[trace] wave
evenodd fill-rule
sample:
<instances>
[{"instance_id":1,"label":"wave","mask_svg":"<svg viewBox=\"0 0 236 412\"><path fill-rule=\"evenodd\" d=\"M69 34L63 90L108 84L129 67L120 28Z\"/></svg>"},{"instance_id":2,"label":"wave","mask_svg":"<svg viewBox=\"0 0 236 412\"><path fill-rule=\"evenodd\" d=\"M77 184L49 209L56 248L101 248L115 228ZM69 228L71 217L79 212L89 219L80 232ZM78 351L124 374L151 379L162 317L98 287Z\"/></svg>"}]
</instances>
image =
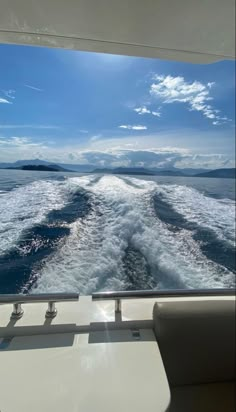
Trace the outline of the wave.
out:
<instances>
[{"instance_id":1,"label":"wave","mask_svg":"<svg viewBox=\"0 0 236 412\"><path fill-rule=\"evenodd\" d=\"M32 290L37 292L62 291L78 291L83 294L88 294L98 290L121 290L133 288L143 288L144 283L153 288L175 288L232 287L234 280L233 272L222 265L208 258L202 251L200 242L194 238L192 231L184 227L176 231L156 214L154 203L154 196L162 194L169 203L189 221L193 221L198 225L205 225L215 232L218 236L232 242L232 204L225 200L211 199L192 189L174 185L166 186L158 185L154 182L141 180L133 178L124 178L113 176L84 176L69 178L65 184L68 190L77 190L81 188L88 194L91 208L85 216L70 223L70 233L63 244L51 255L45 260L43 268L35 271L34 275L37 280ZM135 267L140 275L135 277ZM225 214L222 218L221 213Z\"/></svg>"},{"instance_id":2,"label":"wave","mask_svg":"<svg viewBox=\"0 0 236 412\"><path fill-rule=\"evenodd\" d=\"M25 186L23 186L1 194L0 209L0 255L16 245L24 230L25 230L44 220L50 210L62 208L68 197L65 191L62 183L55 181L43 181L39 180Z\"/></svg>"},{"instance_id":3,"label":"wave","mask_svg":"<svg viewBox=\"0 0 236 412\"><path fill-rule=\"evenodd\" d=\"M163 196L172 207L179 213L185 217L188 222L192 222L204 227L211 229L219 239L225 240L234 245L235 237L235 201L228 199L217 199L206 196L195 189L184 186L173 185L167 186L162 185L158 189L158 193L163 195Z\"/></svg>"}]
</instances>

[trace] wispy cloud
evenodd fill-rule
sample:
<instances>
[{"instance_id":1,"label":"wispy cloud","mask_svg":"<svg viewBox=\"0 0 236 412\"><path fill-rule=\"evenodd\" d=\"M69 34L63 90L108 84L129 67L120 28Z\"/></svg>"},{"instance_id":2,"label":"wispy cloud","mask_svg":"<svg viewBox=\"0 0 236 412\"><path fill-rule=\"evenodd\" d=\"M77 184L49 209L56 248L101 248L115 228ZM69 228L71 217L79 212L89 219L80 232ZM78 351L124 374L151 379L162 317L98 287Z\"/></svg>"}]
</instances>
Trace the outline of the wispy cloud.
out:
<instances>
[{"instance_id":1,"label":"wispy cloud","mask_svg":"<svg viewBox=\"0 0 236 412\"><path fill-rule=\"evenodd\" d=\"M100 134L96 135L95 135L90 138L91 141L97 141L98 140L103 136Z\"/></svg>"},{"instance_id":2,"label":"wispy cloud","mask_svg":"<svg viewBox=\"0 0 236 412\"><path fill-rule=\"evenodd\" d=\"M2 90L2 94L3 92L4 94L7 98L9 98L13 100L15 99L15 91L14 89L10 89L8 90Z\"/></svg>"},{"instance_id":3,"label":"wispy cloud","mask_svg":"<svg viewBox=\"0 0 236 412\"><path fill-rule=\"evenodd\" d=\"M146 130L147 128L147 126L141 125L121 125L118 127L122 129L135 130Z\"/></svg>"},{"instance_id":4,"label":"wispy cloud","mask_svg":"<svg viewBox=\"0 0 236 412\"><path fill-rule=\"evenodd\" d=\"M3 137L1 135L0 140L0 144L1 146L10 147L8 146L14 147L19 149L20 148L37 147L42 147L46 148L46 147L43 142L38 142L32 141L32 139L28 137L21 136Z\"/></svg>"},{"instance_id":5,"label":"wispy cloud","mask_svg":"<svg viewBox=\"0 0 236 412\"><path fill-rule=\"evenodd\" d=\"M219 116L220 111L215 108L208 102L214 100L210 94L212 87L216 84L213 82L208 82L207 85L195 80L191 83L186 81L183 77L178 76L174 77L170 75L165 76L156 74L153 78L154 82L151 84L150 91L151 95L159 99L161 99L164 104L179 103L184 103L188 105L190 111L196 111L201 112L203 116L211 120L213 125L219 125L231 120L226 117Z\"/></svg>"},{"instance_id":6,"label":"wispy cloud","mask_svg":"<svg viewBox=\"0 0 236 412\"><path fill-rule=\"evenodd\" d=\"M88 130L80 129L79 131L80 133L87 134L88 132Z\"/></svg>"},{"instance_id":7,"label":"wispy cloud","mask_svg":"<svg viewBox=\"0 0 236 412\"><path fill-rule=\"evenodd\" d=\"M0 123L0 129L38 129L47 130L60 129L60 127L55 125L42 125L24 124L9 124L1 125Z\"/></svg>"},{"instance_id":8,"label":"wispy cloud","mask_svg":"<svg viewBox=\"0 0 236 412\"><path fill-rule=\"evenodd\" d=\"M159 117L161 117L161 112L159 111L152 111L152 115Z\"/></svg>"},{"instance_id":9,"label":"wispy cloud","mask_svg":"<svg viewBox=\"0 0 236 412\"><path fill-rule=\"evenodd\" d=\"M42 89L31 85L25 84L23 85L28 88L36 91L41 92L44 90Z\"/></svg>"},{"instance_id":10,"label":"wispy cloud","mask_svg":"<svg viewBox=\"0 0 236 412\"><path fill-rule=\"evenodd\" d=\"M0 105L1 103L6 104L11 104L13 103L8 100L4 98L1 98L0 96Z\"/></svg>"},{"instance_id":11,"label":"wispy cloud","mask_svg":"<svg viewBox=\"0 0 236 412\"><path fill-rule=\"evenodd\" d=\"M142 106L140 107L134 108L134 111L140 115L150 114L155 116L159 117L161 116L161 112L159 111L155 111L149 110L146 106Z\"/></svg>"}]
</instances>

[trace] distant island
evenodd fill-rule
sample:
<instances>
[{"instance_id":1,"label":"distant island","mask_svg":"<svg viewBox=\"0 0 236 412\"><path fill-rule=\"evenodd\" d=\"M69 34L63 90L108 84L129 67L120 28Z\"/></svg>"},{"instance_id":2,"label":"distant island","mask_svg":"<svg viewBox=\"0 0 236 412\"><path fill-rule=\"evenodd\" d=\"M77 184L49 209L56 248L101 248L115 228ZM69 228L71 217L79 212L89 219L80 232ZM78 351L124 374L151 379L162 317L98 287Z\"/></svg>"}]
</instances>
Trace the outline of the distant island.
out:
<instances>
[{"instance_id":1,"label":"distant island","mask_svg":"<svg viewBox=\"0 0 236 412\"><path fill-rule=\"evenodd\" d=\"M73 172L72 170L68 170L56 165L49 166L41 165L23 165L25 166L15 167L7 167L6 169L20 170L35 171L42 171L59 172Z\"/></svg>"},{"instance_id":2,"label":"distant island","mask_svg":"<svg viewBox=\"0 0 236 412\"><path fill-rule=\"evenodd\" d=\"M231 178L235 179L236 173L235 174L236 169L234 168L225 169L227 168L223 169L218 169L202 173L199 173L194 176L198 177L202 177L217 178Z\"/></svg>"}]
</instances>

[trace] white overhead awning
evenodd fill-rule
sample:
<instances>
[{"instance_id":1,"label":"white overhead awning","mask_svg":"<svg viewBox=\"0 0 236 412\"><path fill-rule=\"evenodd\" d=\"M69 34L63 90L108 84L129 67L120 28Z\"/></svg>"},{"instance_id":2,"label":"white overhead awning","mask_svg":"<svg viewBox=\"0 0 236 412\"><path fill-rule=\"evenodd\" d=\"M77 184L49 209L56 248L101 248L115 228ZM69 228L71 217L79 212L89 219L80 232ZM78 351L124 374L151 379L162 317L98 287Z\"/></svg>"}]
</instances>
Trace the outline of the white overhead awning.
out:
<instances>
[{"instance_id":1,"label":"white overhead awning","mask_svg":"<svg viewBox=\"0 0 236 412\"><path fill-rule=\"evenodd\" d=\"M235 0L230 0L0 0L0 43L9 43L55 47L106 53L169 59L198 63L205 63L235 58Z\"/></svg>"}]
</instances>

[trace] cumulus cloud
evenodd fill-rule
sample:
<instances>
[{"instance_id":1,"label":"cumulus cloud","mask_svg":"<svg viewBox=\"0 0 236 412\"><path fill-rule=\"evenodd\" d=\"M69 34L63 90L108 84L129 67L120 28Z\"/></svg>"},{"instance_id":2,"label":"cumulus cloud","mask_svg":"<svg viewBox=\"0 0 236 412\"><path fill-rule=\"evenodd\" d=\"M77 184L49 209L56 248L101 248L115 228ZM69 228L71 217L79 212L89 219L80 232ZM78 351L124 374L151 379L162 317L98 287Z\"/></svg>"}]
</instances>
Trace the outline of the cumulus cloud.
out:
<instances>
[{"instance_id":1,"label":"cumulus cloud","mask_svg":"<svg viewBox=\"0 0 236 412\"><path fill-rule=\"evenodd\" d=\"M118 127L122 129L135 130L147 130L147 127L143 125L121 125Z\"/></svg>"},{"instance_id":2,"label":"cumulus cloud","mask_svg":"<svg viewBox=\"0 0 236 412\"><path fill-rule=\"evenodd\" d=\"M211 120L214 125L219 125L230 120L225 117L220 116L219 111L212 106L213 105L208 103L213 100L210 92L215 83L211 82L204 84L198 81L188 82L181 76L174 77L170 75L165 76L163 75L154 75L153 79L154 81L151 85L150 90L150 94L154 97L162 100L164 104L179 103L183 103L187 104L190 111L196 111L201 112L203 116Z\"/></svg>"},{"instance_id":3,"label":"cumulus cloud","mask_svg":"<svg viewBox=\"0 0 236 412\"><path fill-rule=\"evenodd\" d=\"M89 151L82 151L74 152L72 158L71 154L67 154L69 159L78 164L89 164L94 166L111 168L116 167L134 167L157 168L163 168L167 169L178 168L202 168L211 169L223 167L234 167L234 161L225 155L219 154L197 154L186 151L186 149L182 149L169 147L155 148L148 150L120 149L120 148L104 151L93 150Z\"/></svg>"},{"instance_id":4,"label":"cumulus cloud","mask_svg":"<svg viewBox=\"0 0 236 412\"><path fill-rule=\"evenodd\" d=\"M230 168L235 167L235 163L234 159L230 159L228 156L220 154L191 154L193 155L188 155L181 157L176 161L175 166L175 167L180 168L197 168L195 167L202 168L210 169L223 168Z\"/></svg>"},{"instance_id":5,"label":"cumulus cloud","mask_svg":"<svg viewBox=\"0 0 236 412\"><path fill-rule=\"evenodd\" d=\"M159 117L161 116L161 112L159 111L154 111L150 110L145 106L140 107L134 108L134 111L140 115L150 114L155 116Z\"/></svg>"}]
</instances>

